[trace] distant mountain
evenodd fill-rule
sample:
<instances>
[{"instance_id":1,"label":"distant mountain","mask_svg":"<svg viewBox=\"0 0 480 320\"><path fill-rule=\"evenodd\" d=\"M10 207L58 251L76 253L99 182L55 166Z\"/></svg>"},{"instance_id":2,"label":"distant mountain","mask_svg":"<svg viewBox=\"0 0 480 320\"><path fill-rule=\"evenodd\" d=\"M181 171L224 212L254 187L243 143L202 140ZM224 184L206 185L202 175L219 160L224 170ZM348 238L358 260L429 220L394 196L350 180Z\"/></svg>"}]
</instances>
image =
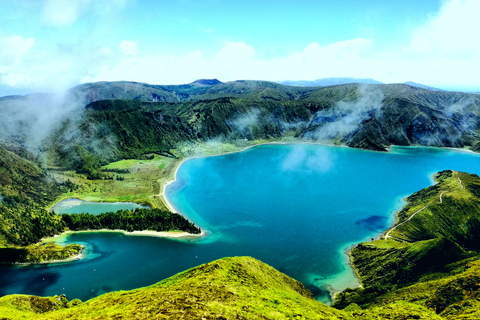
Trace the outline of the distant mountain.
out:
<instances>
[{"instance_id":1,"label":"distant mountain","mask_svg":"<svg viewBox=\"0 0 480 320\"><path fill-rule=\"evenodd\" d=\"M406 84L364 84L354 83L326 86L289 86L267 81L245 81L221 82L211 78L183 85L163 86L132 82L103 82L84 84L71 89L61 101L53 95L33 95L0 98L0 139L7 142L0 145L0 246L10 243L24 245L64 229L52 213L42 208L75 185L56 185L37 162L52 164L91 175L103 165L115 160L147 157L154 153L171 157L187 157L202 143L215 142L247 145L246 140L257 142L285 140L328 143L385 152L390 145L452 147L480 151L480 96L459 92L434 91ZM456 172L445 172L437 177L437 184L408 198L409 205L398 216L398 223L387 240L359 245L352 252L353 262L362 277L363 288L347 289L337 297L339 311L317 303L302 285L252 258L226 258L192 269L149 287L103 295L83 303L77 299L68 304L64 297L46 298L18 295L0 298L0 314L7 318L36 318L41 319L137 317L194 318L227 319L234 318L257 319L305 318L340 319L397 319L401 316L411 319L477 319L480 308L480 264L478 257L461 247L478 248L479 238L480 178ZM38 143L37 153L30 154L28 141ZM393 237L408 240L393 242Z\"/></svg>"},{"instance_id":2,"label":"distant mountain","mask_svg":"<svg viewBox=\"0 0 480 320\"><path fill-rule=\"evenodd\" d=\"M189 84L179 85L152 85L144 83L122 81L114 82L100 82L83 84L70 89L67 95L70 101L80 102L84 105L98 100L121 99L136 100L146 102L176 102L196 100L208 100L226 97L234 97L252 99L264 99L265 97L277 100L288 100L297 99L303 96L305 92L310 92L314 89L308 88L289 88L277 83L265 81L243 80L227 82L223 83L216 79L202 79Z\"/></svg>"},{"instance_id":3,"label":"distant mountain","mask_svg":"<svg viewBox=\"0 0 480 320\"><path fill-rule=\"evenodd\" d=\"M305 87L289 86L267 81L242 81L222 82L212 79L189 84L164 86L132 82L102 82L83 84L73 88L68 92L64 102L55 109L48 109L55 99L44 96L8 97L0 98L0 134L4 141L13 141L22 146L37 145L39 150L55 150L57 157L50 155L51 159L61 159L58 165L85 170L85 159L96 158L98 163L124 158L138 157L146 153L173 154L180 144L202 142L214 139L230 142L243 140L278 139L286 136L307 141L341 144L357 148L385 151L390 145L413 145L480 149L480 96L458 92L433 91L405 84L348 84L320 87ZM80 152L77 146L82 146L84 150Z\"/></svg>"},{"instance_id":4,"label":"distant mountain","mask_svg":"<svg viewBox=\"0 0 480 320\"><path fill-rule=\"evenodd\" d=\"M433 87L432 87L418 83L410 81L406 82L403 83L405 84L421 88L430 90L439 91L444 91L444 90Z\"/></svg>"},{"instance_id":5,"label":"distant mountain","mask_svg":"<svg viewBox=\"0 0 480 320\"><path fill-rule=\"evenodd\" d=\"M310 81L306 80L293 81L289 80L280 82L278 82L285 85L298 86L327 86L347 84L352 83L375 84L381 84L383 83L370 78L355 78L347 77L345 78L324 78Z\"/></svg>"},{"instance_id":6,"label":"distant mountain","mask_svg":"<svg viewBox=\"0 0 480 320\"><path fill-rule=\"evenodd\" d=\"M204 86L209 86L218 84L223 83L217 79L200 79L195 81L191 84L193 84Z\"/></svg>"}]
</instances>

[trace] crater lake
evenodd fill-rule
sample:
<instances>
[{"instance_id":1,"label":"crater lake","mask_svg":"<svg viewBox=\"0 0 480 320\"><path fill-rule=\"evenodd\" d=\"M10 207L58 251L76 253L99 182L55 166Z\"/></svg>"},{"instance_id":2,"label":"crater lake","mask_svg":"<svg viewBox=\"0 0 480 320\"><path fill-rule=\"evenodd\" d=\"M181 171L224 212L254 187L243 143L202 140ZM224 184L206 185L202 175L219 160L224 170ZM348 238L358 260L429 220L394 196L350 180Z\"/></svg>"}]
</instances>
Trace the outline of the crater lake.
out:
<instances>
[{"instance_id":1,"label":"crater lake","mask_svg":"<svg viewBox=\"0 0 480 320\"><path fill-rule=\"evenodd\" d=\"M330 302L330 293L358 285L355 275L349 266L346 251L356 243L379 236L394 223L396 211L404 205L403 198L432 184L433 173L448 169L480 174L480 156L469 152L423 147L394 147L389 154L348 148L306 144L274 145L258 146L241 152L219 156L190 159L183 162L177 171L175 181L166 187L165 195L171 206L191 220L207 232L207 236L199 240L192 241L96 232L75 233L59 240L65 243L79 243L86 246L86 258L75 262L51 265L13 266L0 266L0 295L19 293L47 296L66 294L69 299L79 298L83 301L108 291L132 289L153 284L174 274L195 266L226 256L252 256L270 265L305 284L321 302Z\"/></svg>"}]
</instances>

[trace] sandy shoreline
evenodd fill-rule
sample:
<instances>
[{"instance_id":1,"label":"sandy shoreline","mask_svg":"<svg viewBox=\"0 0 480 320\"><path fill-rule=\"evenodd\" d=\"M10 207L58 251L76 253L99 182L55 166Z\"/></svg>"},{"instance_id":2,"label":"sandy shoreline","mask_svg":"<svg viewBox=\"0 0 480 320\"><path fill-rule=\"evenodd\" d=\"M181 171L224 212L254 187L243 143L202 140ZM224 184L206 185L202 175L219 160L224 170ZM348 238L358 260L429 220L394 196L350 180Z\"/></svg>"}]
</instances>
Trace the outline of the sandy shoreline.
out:
<instances>
[{"instance_id":1,"label":"sandy shoreline","mask_svg":"<svg viewBox=\"0 0 480 320\"><path fill-rule=\"evenodd\" d=\"M40 243L57 242L57 244L61 244L65 238L74 233L97 233L103 232L120 233L127 236L145 236L186 240L193 240L200 239L208 234L204 231L202 229L200 234L191 234L187 232L179 231L158 231L146 230L129 232L124 230L116 229L101 229L99 230L66 231L60 234L50 237L41 239ZM72 262L84 259L86 256L84 252L85 247L82 245L82 250L79 254L64 260L51 260L39 262L12 263L12 265L22 266L24 265L51 264L56 264Z\"/></svg>"},{"instance_id":2,"label":"sandy shoreline","mask_svg":"<svg viewBox=\"0 0 480 320\"><path fill-rule=\"evenodd\" d=\"M116 229L102 229L98 230L92 230L70 231L66 231L60 234L50 237L41 239L40 243L56 242L60 245L64 239L70 235L76 233L99 233L103 232L120 233L127 236L145 236L165 238L173 239L188 240L193 240L200 239L208 234L204 231L202 229L200 234L192 234L187 232L179 231L155 231L149 230L135 231L129 232L124 230ZM63 263L72 262L84 259L86 256L84 252L85 247L82 246L82 250L79 254L64 260L52 260L37 262L13 263L12 265L22 266L23 265L52 264L56 264Z\"/></svg>"},{"instance_id":3,"label":"sandy shoreline","mask_svg":"<svg viewBox=\"0 0 480 320\"><path fill-rule=\"evenodd\" d=\"M170 211L174 213L182 213L177 212L173 206L168 200L165 194L166 187L170 184L176 181L177 173L181 165L186 161L193 159L215 157L244 152L250 149L266 145L278 145L301 144L305 144L325 146L332 147L341 147L350 148L345 145L338 145L322 143L305 141L300 141L292 140L290 141L278 141L264 142L244 147L238 150L215 154L197 155L187 157L179 160L175 166L175 169L173 175L173 179L166 182L162 183L161 190L159 195L162 200Z\"/></svg>"},{"instance_id":4,"label":"sandy shoreline","mask_svg":"<svg viewBox=\"0 0 480 320\"><path fill-rule=\"evenodd\" d=\"M338 145L321 143L317 143L309 141L300 141L293 140L289 141L278 141L264 142L243 147L238 150L226 152L220 152L213 154L202 154L190 156L176 161L174 168L166 179L170 179L173 173L173 180L162 181L160 187L160 192L158 195L165 205L171 212L183 215L177 211L167 198L165 192L168 185L176 181L179 168L185 161L193 159L222 156L246 151L250 149L266 145L287 145L304 144L317 145L329 147L338 147L351 148L345 145ZM116 230L102 229L99 230L67 231L52 238L58 240L58 237L66 237L70 234L77 232L89 233L96 232L112 232L121 233L128 236L150 236L175 239L194 240L206 236L207 232L202 229L200 234L192 234L185 232L160 232L147 230L130 232L123 230ZM349 272L342 272L337 279L332 279L331 284L328 283L326 288L330 293L332 300L334 300L336 294L344 290L339 288L346 283L344 281L348 278L352 279L351 275L347 275ZM360 278L352 262L351 251L355 245L350 245L341 249L345 265L348 265L356 280L358 284L354 287L362 287ZM39 264L61 263L79 260L85 257L83 253L65 260L40 262ZM472 153L477 154L470 150L454 148L440 148L437 149L459 152ZM386 152L395 152L395 147L415 148L410 146L389 146ZM392 226L382 233L383 234L395 226L396 220ZM395 216L398 212L396 209Z\"/></svg>"},{"instance_id":5,"label":"sandy shoreline","mask_svg":"<svg viewBox=\"0 0 480 320\"><path fill-rule=\"evenodd\" d=\"M98 233L102 232L121 233L128 236L148 236L165 238L178 239L198 239L208 234L202 230L200 234L192 234L187 232L181 231L155 231L151 230L133 231L131 232L119 229L100 229L98 230L94 230L66 231L58 235L52 237L46 238L41 240L41 242L47 242L59 240L58 238L66 237L71 234L78 233Z\"/></svg>"}]
</instances>

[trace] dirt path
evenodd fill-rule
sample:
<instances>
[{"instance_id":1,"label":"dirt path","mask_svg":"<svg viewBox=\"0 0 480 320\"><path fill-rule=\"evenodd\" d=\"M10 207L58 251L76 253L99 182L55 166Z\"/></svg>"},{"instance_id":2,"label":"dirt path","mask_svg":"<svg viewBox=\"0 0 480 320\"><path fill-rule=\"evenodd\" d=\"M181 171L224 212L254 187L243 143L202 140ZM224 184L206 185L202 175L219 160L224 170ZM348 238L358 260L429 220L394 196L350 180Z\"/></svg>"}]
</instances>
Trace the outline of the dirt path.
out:
<instances>
[{"instance_id":1,"label":"dirt path","mask_svg":"<svg viewBox=\"0 0 480 320\"><path fill-rule=\"evenodd\" d=\"M385 239L388 239L390 236L391 238L390 233L398 227L402 225L412 219L416 214L420 212L426 208L435 204L431 204L426 206L425 206L414 213L406 220L403 222L395 226L388 231L385 236ZM441 204L443 202L442 199L443 194L447 191L444 191L440 194L439 199L439 203L436 204ZM463 189L463 186L462 187Z\"/></svg>"}]
</instances>

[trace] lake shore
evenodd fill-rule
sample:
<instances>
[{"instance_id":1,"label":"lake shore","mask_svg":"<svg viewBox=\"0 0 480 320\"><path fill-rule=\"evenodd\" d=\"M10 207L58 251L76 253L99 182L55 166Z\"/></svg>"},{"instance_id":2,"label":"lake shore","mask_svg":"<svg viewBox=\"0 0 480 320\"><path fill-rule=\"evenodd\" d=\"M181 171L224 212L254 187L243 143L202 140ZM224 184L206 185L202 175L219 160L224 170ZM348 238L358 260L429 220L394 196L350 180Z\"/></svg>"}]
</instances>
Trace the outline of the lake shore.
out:
<instances>
[{"instance_id":1,"label":"lake shore","mask_svg":"<svg viewBox=\"0 0 480 320\"><path fill-rule=\"evenodd\" d=\"M40 243L45 243L54 242L58 244L63 244L68 236L75 233L103 233L107 232L114 233L120 233L127 236L143 236L156 237L181 240L197 240L204 237L208 234L202 230L200 234L192 234L182 231L158 231L146 230L129 232L124 230L116 229L113 230L109 229L102 229L98 230L66 231L60 234L50 237L41 239ZM51 260L39 262L13 263L13 265L25 265L48 264L55 264L72 262L84 259L87 255L83 252L84 246L78 255L62 260Z\"/></svg>"},{"instance_id":2,"label":"lake shore","mask_svg":"<svg viewBox=\"0 0 480 320\"><path fill-rule=\"evenodd\" d=\"M173 175L173 179L165 182L161 185L161 191L159 195L161 199L170 211L176 213L183 214L178 212L166 196L165 192L167 186L176 181L178 171L181 165L188 160L202 158L223 156L243 152L258 147L269 145L278 145L301 144L317 145L329 147L351 148L346 145L340 145L314 142L312 141L298 141L294 139L293 140L283 141L272 141L253 144L249 146L243 147L238 150L226 152L221 152L213 154L202 154L190 156L179 160L174 166ZM344 271L330 279L332 281L325 282L325 288L330 294L331 300L334 301L336 295L341 292L347 287L362 287L361 280L353 264L350 252L353 249L354 245L348 245L341 249L342 263L345 267ZM387 152L393 152L392 148L389 148ZM380 151L376 151L364 150L370 152L382 152Z\"/></svg>"},{"instance_id":3,"label":"lake shore","mask_svg":"<svg viewBox=\"0 0 480 320\"><path fill-rule=\"evenodd\" d=\"M181 231L155 231L151 230L133 231L131 232L119 229L100 229L98 230L66 231L61 234L46 238L42 239L41 242L54 242L61 243L65 238L74 233L95 233L102 232L121 233L128 236L148 236L164 238L177 239L187 239L185 240L194 239L200 239L208 234L202 230L200 234L192 234L187 232Z\"/></svg>"},{"instance_id":4,"label":"lake shore","mask_svg":"<svg viewBox=\"0 0 480 320\"><path fill-rule=\"evenodd\" d=\"M300 144L305 144L325 146L332 147L339 147L350 148L345 145L338 145L334 144L322 143L310 141L302 141L291 139L292 140L280 141L273 141L254 143L252 145L241 147L237 150L225 152L219 151L212 154L201 154L189 156L180 159L179 158L172 171L171 179L166 181L161 184L159 196L162 201L171 212L176 213L183 215L183 214L178 212L167 198L165 192L167 186L176 181L177 173L181 165L188 160L202 158L216 157L243 152L248 150L254 148L267 145L277 145Z\"/></svg>"},{"instance_id":5,"label":"lake shore","mask_svg":"<svg viewBox=\"0 0 480 320\"><path fill-rule=\"evenodd\" d=\"M26 262L8 263L15 266L24 266L37 265L56 264L60 264L73 262L81 260L85 258L86 256L83 251L84 251L85 247L83 246L82 245L82 249L79 254L73 256L66 259L58 260L50 260L35 262Z\"/></svg>"},{"instance_id":6,"label":"lake shore","mask_svg":"<svg viewBox=\"0 0 480 320\"><path fill-rule=\"evenodd\" d=\"M339 253L341 256L341 263L343 270L339 273L330 277L320 280L323 287L330 295L331 302L333 303L337 294L348 288L354 289L355 288L362 288L362 280L353 264L351 253L351 251L357 244L347 244L340 249ZM332 304L330 303L322 302L328 305Z\"/></svg>"}]
</instances>

